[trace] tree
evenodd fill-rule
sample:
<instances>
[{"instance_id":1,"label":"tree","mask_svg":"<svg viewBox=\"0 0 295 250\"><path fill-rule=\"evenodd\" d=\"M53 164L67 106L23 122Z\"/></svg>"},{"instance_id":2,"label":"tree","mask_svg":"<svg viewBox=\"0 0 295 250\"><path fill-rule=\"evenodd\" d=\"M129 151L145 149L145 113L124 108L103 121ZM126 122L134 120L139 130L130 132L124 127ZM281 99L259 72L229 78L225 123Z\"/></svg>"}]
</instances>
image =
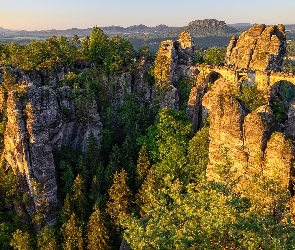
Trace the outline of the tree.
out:
<instances>
[{"instance_id":1,"label":"tree","mask_svg":"<svg viewBox=\"0 0 295 250\"><path fill-rule=\"evenodd\" d=\"M137 173L138 179L140 182L144 181L147 176L151 166L150 163L147 152L147 149L145 145L143 145L139 153L139 157L137 163Z\"/></svg>"},{"instance_id":2,"label":"tree","mask_svg":"<svg viewBox=\"0 0 295 250\"><path fill-rule=\"evenodd\" d=\"M62 246L64 250L83 250L83 244L82 229L78 220L75 214L76 213L72 213L70 219L62 225L61 230L62 235L63 237L63 241Z\"/></svg>"},{"instance_id":3,"label":"tree","mask_svg":"<svg viewBox=\"0 0 295 250\"><path fill-rule=\"evenodd\" d=\"M63 206L61 212L61 222L64 223L69 220L73 212L73 210L71 204L71 199L70 194L66 194L66 197L65 197Z\"/></svg>"},{"instance_id":4,"label":"tree","mask_svg":"<svg viewBox=\"0 0 295 250\"><path fill-rule=\"evenodd\" d=\"M122 168L123 164L123 157L121 153L120 149L116 143L112 148L112 152L110 154L110 159L108 164L106 168L105 174L106 184L106 188L109 189L113 182L114 174Z\"/></svg>"},{"instance_id":5,"label":"tree","mask_svg":"<svg viewBox=\"0 0 295 250\"><path fill-rule=\"evenodd\" d=\"M204 62L207 64L216 65L220 65L224 63L225 57L225 48L215 47L213 47L205 51L205 57Z\"/></svg>"},{"instance_id":6,"label":"tree","mask_svg":"<svg viewBox=\"0 0 295 250\"><path fill-rule=\"evenodd\" d=\"M88 241L87 249L89 250L104 249L109 249L108 242L109 238L107 233L107 229L106 227L98 206L94 206L94 210L89 219L89 221L87 227L87 243Z\"/></svg>"},{"instance_id":7,"label":"tree","mask_svg":"<svg viewBox=\"0 0 295 250\"><path fill-rule=\"evenodd\" d=\"M71 201L72 207L73 207L76 214L78 214L81 220L86 220L86 219L88 212L88 203L84 181L81 176L82 175L78 174L74 181L73 185L71 189L72 190Z\"/></svg>"},{"instance_id":8,"label":"tree","mask_svg":"<svg viewBox=\"0 0 295 250\"><path fill-rule=\"evenodd\" d=\"M33 250L32 243L32 241L28 232L24 232L18 229L12 234L12 238L10 244L15 250Z\"/></svg>"},{"instance_id":9,"label":"tree","mask_svg":"<svg viewBox=\"0 0 295 250\"><path fill-rule=\"evenodd\" d=\"M127 174L126 172L123 168L120 173L116 172L114 175L113 184L109 190L108 192L109 196L109 201L107 202L107 206L106 211L114 222L115 225L119 226L120 217L126 214L130 213L131 205L132 194L131 191L127 185Z\"/></svg>"},{"instance_id":10,"label":"tree","mask_svg":"<svg viewBox=\"0 0 295 250\"><path fill-rule=\"evenodd\" d=\"M107 35L105 35L101 29L96 26L92 28L92 31L90 37L89 47L89 51L90 59L98 65L103 65L104 61L106 57L106 54L108 50L108 39Z\"/></svg>"},{"instance_id":11,"label":"tree","mask_svg":"<svg viewBox=\"0 0 295 250\"><path fill-rule=\"evenodd\" d=\"M58 248L57 242L55 237L54 230L51 228L53 227L45 226L43 229L41 234L37 235L37 248L38 246L40 250L57 250Z\"/></svg>"},{"instance_id":12,"label":"tree","mask_svg":"<svg viewBox=\"0 0 295 250\"><path fill-rule=\"evenodd\" d=\"M95 175L98 171L98 173L101 177L103 175L103 171L102 167L100 163L99 150L98 146L97 141L92 131L88 137L86 151L86 156L89 168L89 173L91 177Z\"/></svg>"},{"instance_id":13,"label":"tree","mask_svg":"<svg viewBox=\"0 0 295 250\"><path fill-rule=\"evenodd\" d=\"M204 127L196 133L194 137L190 140L188 149L188 153L187 157L188 159L188 163L187 168L190 173L190 177L194 182L198 182L201 178L205 176L205 173L207 166L209 162L209 141L210 143L209 134L209 127Z\"/></svg>"},{"instance_id":14,"label":"tree","mask_svg":"<svg viewBox=\"0 0 295 250\"><path fill-rule=\"evenodd\" d=\"M62 160L59 165L60 168L62 172L61 173L61 177L60 177L63 182L63 193L66 194L70 193L71 187L73 183L74 179L74 174L73 167L69 164L71 163L65 162L67 161Z\"/></svg>"},{"instance_id":15,"label":"tree","mask_svg":"<svg viewBox=\"0 0 295 250\"><path fill-rule=\"evenodd\" d=\"M104 67L106 71L108 74L112 74L115 72L122 70L131 69L133 65L132 65L134 57L135 57L135 52L131 43L126 39L119 35L115 35L117 36L112 37L109 41L107 53L104 62Z\"/></svg>"}]
</instances>

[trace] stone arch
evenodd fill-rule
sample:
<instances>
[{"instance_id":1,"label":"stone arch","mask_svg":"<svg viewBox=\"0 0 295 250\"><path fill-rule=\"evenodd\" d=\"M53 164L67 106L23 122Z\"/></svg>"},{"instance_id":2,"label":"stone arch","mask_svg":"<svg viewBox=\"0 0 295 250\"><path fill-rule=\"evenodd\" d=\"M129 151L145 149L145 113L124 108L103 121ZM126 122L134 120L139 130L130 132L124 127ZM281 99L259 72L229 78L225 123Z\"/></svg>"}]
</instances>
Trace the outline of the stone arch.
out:
<instances>
[{"instance_id":1,"label":"stone arch","mask_svg":"<svg viewBox=\"0 0 295 250\"><path fill-rule=\"evenodd\" d=\"M214 84L218 79L222 78L222 75L219 73L215 71L211 71L206 77L204 82L206 85L210 84Z\"/></svg>"}]
</instances>

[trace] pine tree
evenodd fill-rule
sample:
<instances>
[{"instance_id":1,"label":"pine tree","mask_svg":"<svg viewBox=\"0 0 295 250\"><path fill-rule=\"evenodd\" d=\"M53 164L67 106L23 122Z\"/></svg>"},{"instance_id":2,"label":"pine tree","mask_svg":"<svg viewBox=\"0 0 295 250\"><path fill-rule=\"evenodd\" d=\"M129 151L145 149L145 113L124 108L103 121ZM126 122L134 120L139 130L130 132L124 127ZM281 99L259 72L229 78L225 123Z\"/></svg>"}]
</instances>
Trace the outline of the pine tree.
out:
<instances>
[{"instance_id":1,"label":"pine tree","mask_svg":"<svg viewBox=\"0 0 295 250\"><path fill-rule=\"evenodd\" d=\"M12 238L10 244L15 250L33 250L32 244L30 236L28 232L24 232L18 229L12 234Z\"/></svg>"},{"instance_id":2,"label":"pine tree","mask_svg":"<svg viewBox=\"0 0 295 250\"><path fill-rule=\"evenodd\" d=\"M97 174L97 175L94 176L91 184L90 195L90 199L92 203L93 204L97 203L100 208L104 206L106 201L106 194L104 191L104 186L105 180L104 182L103 176Z\"/></svg>"},{"instance_id":3,"label":"pine tree","mask_svg":"<svg viewBox=\"0 0 295 250\"><path fill-rule=\"evenodd\" d=\"M68 194L69 193L74 180L74 176L73 167L69 163L65 161L61 161L60 164L60 169L62 170L61 174L61 178L64 184L63 187L63 192L64 194Z\"/></svg>"},{"instance_id":4,"label":"pine tree","mask_svg":"<svg viewBox=\"0 0 295 250\"><path fill-rule=\"evenodd\" d=\"M78 174L75 180L74 181L72 188L72 194L73 192L71 199L72 207L73 207L75 212L79 215L80 219L85 220L88 212L88 203L86 195L86 191L83 178Z\"/></svg>"},{"instance_id":5,"label":"pine tree","mask_svg":"<svg viewBox=\"0 0 295 250\"><path fill-rule=\"evenodd\" d=\"M152 210L155 204L153 200L154 197L149 194L156 193L157 187L156 175L152 169L150 169L146 177L137 194L136 195L136 202L140 209L139 211L142 218L146 217L149 213L150 210Z\"/></svg>"},{"instance_id":6,"label":"pine tree","mask_svg":"<svg viewBox=\"0 0 295 250\"><path fill-rule=\"evenodd\" d=\"M94 212L90 216L87 228L88 228L87 237L87 243L88 241L87 249L90 250L94 250L101 249L105 250L109 249L108 242L109 238L107 233L107 229L104 223L102 216L98 207L99 206L95 206L94 208Z\"/></svg>"},{"instance_id":7,"label":"pine tree","mask_svg":"<svg viewBox=\"0 0 295 250\"><path fill-rule=\"evenodd\" d=\"M123 164L122 155L120 149L116 143L112 148L112 151L110 155L110 160L108 165L107 166L105 173L106 184L106 188L109 189L111 187L113 180L114 174L121 169Z\"/></svg>"},{"instance_id":8,"label":"pine tree","mask_svg":"<svg viewBox=\"0 0 295 250\"><path fill-rule=\"evenodd\" d=\"M45 226L42 231L42 233L37 236L37 246L38 246L40 250L56 250L57 248L57 244L53 229L51 227Z\"/></svg>"},{"instance_id":9,"label":"pine tree","mask_svg":"<svg viewBox=\"0 0 295 250\"><path fill-rule=\"evenodd\" d=\"M120 216L130 213L131 205L131 201L132 195L131 191L127 185L127 174L126 172L123 168L120 173L116 172L114 175L113 184L109 190L108 192L109 194L109 201L107 202L107 206L106 211L112 219L113 220L115 225L119 226L120 225L119 220L120 220Z\"/></svg>"},{"instance_id":10,"label":"pine tree","mask_svg":"<svg viewBox=\"0 0 295 250\"><path fill-rule=\"evenodd\" d=\"M64 202L61 212L61 219L62 223L64 223L69 220L73 211L73 210L71 206L71 198L69 194L67 194L65 200L64 198Z\"/></svg>"},{"instance_id":11,"label":"pine tree","mask_svg":"<svg viewBox=\"0 0 295 250\"><path fill-rule=\"evenodd\" d=\"M137 164L137 177L140 182L144 181L144 180L148 174L150 167L150 162L148 157L147 150L146 146L144 144L141 149L139 153L139 156Z\"/></svg>"},{"instance_id":12,"label":"pine tree","mask_svg":"<svg viewBox=\"0 0 295 250\"><path fill-rule=\"evenodd\" d=\"M88 138L86 151L86 155L89 169L89 173L92 178L96 173L98 167L100 166L99 151L98 145L95 137L93 133L94 132L91 132Z\"/></svg>"},{"instance_id":13,"label":"pine tree","mask_svg":"<svg viewBox=\"0 0 295 250\"><path fill-rule=\"evenodd\" d=\"M61 232L63 237L63 242L62 246L64 250L83 250L83 244L82 229L78 220L74 212L72 214L69 220L63 224L61 228Z\"/></svg>"}]
</instances>

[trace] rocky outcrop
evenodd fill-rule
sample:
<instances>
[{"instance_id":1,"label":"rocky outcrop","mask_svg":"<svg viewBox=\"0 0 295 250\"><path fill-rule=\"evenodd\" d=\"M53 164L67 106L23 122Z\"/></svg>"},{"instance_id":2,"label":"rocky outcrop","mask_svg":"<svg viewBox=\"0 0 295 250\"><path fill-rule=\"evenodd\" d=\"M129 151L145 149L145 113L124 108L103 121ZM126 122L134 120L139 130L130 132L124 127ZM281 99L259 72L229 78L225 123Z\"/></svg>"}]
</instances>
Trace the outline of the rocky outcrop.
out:
<instances>
[{"instance_id":1,"label":"rocky outcrop","mask_svg":"<svg viewBox=\"0 0 295 250\"><path fill-rule=\"evenodd\" d=\"M295 103L292 103L289 108L288 112L287 113L287 117L288 117L286 122L285 125L284 133L288 136L293 140L295 140Z\"/></svg>"},{"instance_id":2,"label":"rocky outcrop","mask_svg":"<svg viewBox=\"0 0 295 250\"><path fill-rule=\"evenodd\" d=\"M245 118L243 126L243 131L244 149L248 156L248 162L255 164L263 158L263 153L266 148L267 142L271 135L274 130L275 117L270 107L266 105L267 106L262 106L247 115Z\"/></svg>"},{"instance_id":3,"label":"rocky outcrop","mask_svg":"<svg viewBox=\"0 0 295 250\"><path fill-rule=\"evenodd\" d=\"M198 87L193 87L190 92L189 98L186 110L186 113L192 122L193 130L194 134L197 131L200 126L202 121L205 117L202 114L202 99L204 95L205 91L205 89L201 86L196 86Z\"/></svg>"},{"instance_id":4,"label":"rocky outcrop","mask_svg":"<svg viewBox=\"0 0 295 250\"><path fill-rule=\"evenodd\" d=\"M233 163L231 167L232 172L236 172L240 173L243 172L244 166L247 161L245 152L243 150L243 132L242 126L246 113L239 102L231 95L228 83L223 79L221 79L216 81L215 85L205 95L202 101L202 105L209 110L210 122L210 128L209 133L210 133L209 156L209 164L207 168L207 174L210 180L211 179L219 180L216 167L226 164L229 161Z\"/></svg>"},{"instance_id":5,"label":"rocky outcrop","mask_svg":"<svg viewBox=\"0 0 295 250\"><path fill-rule=\"evenodd\" d=\"M290 140L286 139L285 135L281 133L277 132L273 133L270 139L267 143L267 148L265 152L265 163L263 167L263 174L269 178L275 181L279 181L280 184L287 189L288 187L292 194L293 190L293 181L295 174L294 164L295 160L295 149L293 144Z\"/></svg>"},{"instance_id":6,"label":"rocky outcrop","mask_svg":"<svg viewBox=\"0 0 295 250\"><path fill-rule=\"evenodd\" d=\"M161 105L162 107L166 106L171 107L178 107L178 101L179 97L176 97L175 92L178 82L181 77L189 77L192 75L191 70L191 66L193 61L194 55L194 45L192 39L190 35L186 30L180 34L180 40L173 42L171 40L165 41L160 44L159 49L156 55L154 73L155 80L158 87L160 91L166 91L165 95L164 100ZM174 104L171 103L171 97L175 96ZM165 100L170 101L167 104Z\"/></svg>"},{"instance_id":7,"label":"rocky outcrop","mask_svg":"<svg viewBox=\"0 0 295 250\"><path fill-rule=\"evenodd\" d=\"M101 139L100 134L102 126L95 102L91 103L89 110L86 111L87 119L80 119L81 112L79 113L74 101L70 96L72 90L68 87L63 87L55 90L47 87L38 87L30 83L23 92L13 90L8 92L8 97L6 102L8 119L4 136L4 148L3 153L4 159L4 163L7 167L11 167L18 178L21 191L29 197L31 201L25 204L28 213L32 218L37 214L42 216L46 224L51 225L55 223L56 219L57 197L57 189L55 165L53 155L53 148L59 147L63 145L70 145L77 149L84 151L86 150L87 139L92 131L99 144Z\"/></svg>"},{"instance_id":8,"label":"rocky outcrop","mask_svg":"<svg viewBox=\"0 0 295 250\"><path fill-rule=\"evenodd\" d=\"M227 49L227 56L226 61L227 65L232 66L236 68L258 70L267 70L280 71L282 67L283 60L286 52L286 40L285 29L283 25L267 26L263 25L256 25L250 28L249 30L242 33L238 39L233 37Z\"/></svg>"},{"instance_id":9,"label":"rocky outcrop","mask_svg":"<svg viewBox=\"0 0 295 250\"><path fill-rule=\"evenodd\" d=\"M157 84L161 87L163 87L171 85L176 86L177 83L180 77L187 76L189 70L193 60L194 56L194 45L191 37L189 33L185 31L180 34L180 40L173 42L171 40L165 41L161 43L158 51L156 56L154 73L156 80Z\"/></svg>"}]
</instances>

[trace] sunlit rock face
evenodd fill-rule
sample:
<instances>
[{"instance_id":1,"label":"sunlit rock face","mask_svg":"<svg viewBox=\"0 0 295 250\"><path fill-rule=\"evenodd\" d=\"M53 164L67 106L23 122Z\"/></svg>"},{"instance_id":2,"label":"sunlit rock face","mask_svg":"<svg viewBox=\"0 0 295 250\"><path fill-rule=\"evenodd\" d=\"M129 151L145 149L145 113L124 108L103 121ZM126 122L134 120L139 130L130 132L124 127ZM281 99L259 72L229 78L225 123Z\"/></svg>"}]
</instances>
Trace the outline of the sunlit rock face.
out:
<instances>
[{"instance_id":1,"label":"sunlit rock face","mask_svg":"<svg viewBox=\"0 0 295 250\"><path fill-rule=\"evenodd\" d=\"M219 79L212 88L212 89L207 92L203 98L202 103L203 106L208 109L210 120L210 128L209 133L210 133L209 156L209 164L207 168L207 174L210 179L220 180L216 168L217 167L226 164L227 159L233 163L231 167L233 172L242 173L247 159L247 158L243 148L243 129L242 125L246 115L245 111L239 102L231 95L228 83L223 79Z\"/></svg>"},{"instance_id":2,"label":"sunlit rock face","mask_svg":"<svg viewBox=\"0 0 295 250\"><path fill-rule=\"evenodd\" d=\"M260 25L256 25L251 28L240 35L239 38L233 37L227 49L227 55L226 61L227 65L237 68L257 70L268 70L281 71L282 65L286 51L286 41L285 28L283 25L267 26L262 24Z\"/></svg>"},{"instance_id":3,"label":"sunlit rock face","mask_svg":"<svg viewBox=\"0 0 295 250\"><path fill-rule=\"evenodd\" d=\"M269 106L265 105L258 108L254 111L248 114L245 118L243 126L243 133L244 149L248 156L248 163L254 164L258 161L263 157L263 152L265 151L267 143L273 131L274 131L275 117L272 111Z\"/></svg>"},{"instance_id":4,"label":"sunlit rock face","mask_svg":"<svg viewBox=\"0 0 295 250\"><path fill-rule=\"evenodd\" d=\"M277 96L283 95L281 85L275 83L288 79L292 85L294 78L288 78L283 74L274 71L280 71L286 51L286 39L284 25L275 26L255 25L238 38L233 37L228 46L226 57L227 67L200 67L197 84L191 91L186 112L193 122L193 128L195 132L206 118L210 123L209 163L207 167L206 174L209 180L220 181L225 181L224 176L230 176L236 178L238 184L237 188L243 191L243 185L256 174L262 175L269 180L277 181L293 195L293 181L295 174L293 165L295 157L294 144L287 138L295 139L295 116L294 101L290 105L286 115L286 120L282 123L278 122L269 102L274 98L271 93L275 92ZM263 92L264 100L256 110L250 111L249 107L238 97L242 90L241 86L251 82L250 86L256 85L259 90ZM242 71L249 79L245 82L242 77ZM218 76L213 79L211 76ZM272 91L269 90L272 85Z\"/></svg>"},{"instance_id":5,"label":"sunlit rock face","mask_svg":"<svg viewBox=\"0 0 295 250\"><path fill-rule=\"evenodd\" d=\"M47 87L37 87L36 85L30 84L25 90L21 92L14 90L8 92L6 103L8 119L4 136L4 147L3 151L4 163L7 167L11 167L18 178L20 189L29 199L25 204L28 214L33 218L37 213L42 216L46 224L53 225L56 221L57 195L56 170L53 155L53 149L61 147L63 145L71 145L75 148L85 152L88 137L92 132L100 145L102 126L95 102L94 101L87 112L87 121L81 121L77 116L77 108L73 100L69 96L71 90L69 87L65 87L54 89Z\"/></svg>"},{"instance_id":6,"label":"sunlit rock face","mask_svg":"<svg viewBox=\"0 0 295 250\"><path fill-rule=\"evenodd\" d=\"M160 106L163 107L178 108L179 106L178 102L179 98L177 86L178 82L181 77L191 77L192 73L191 68L193 62L194 54L194 44L192 38L188 32L185 31L180 34L180 39L174 42L170 40L164 41L160 43L159 49L156 55L154 73L153 71L156 82L156 84L164 93L161 102Z\"/></svg>"}]
</instances>

